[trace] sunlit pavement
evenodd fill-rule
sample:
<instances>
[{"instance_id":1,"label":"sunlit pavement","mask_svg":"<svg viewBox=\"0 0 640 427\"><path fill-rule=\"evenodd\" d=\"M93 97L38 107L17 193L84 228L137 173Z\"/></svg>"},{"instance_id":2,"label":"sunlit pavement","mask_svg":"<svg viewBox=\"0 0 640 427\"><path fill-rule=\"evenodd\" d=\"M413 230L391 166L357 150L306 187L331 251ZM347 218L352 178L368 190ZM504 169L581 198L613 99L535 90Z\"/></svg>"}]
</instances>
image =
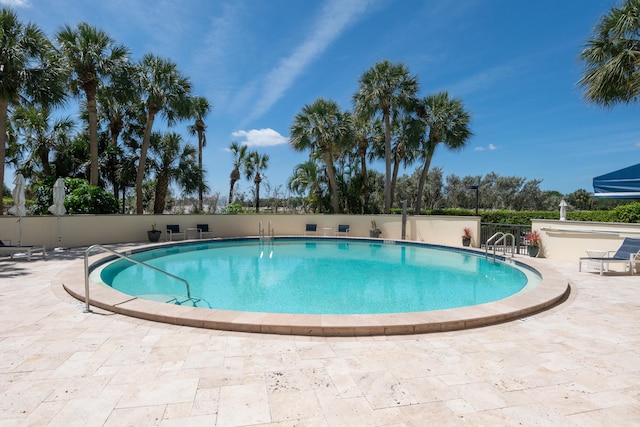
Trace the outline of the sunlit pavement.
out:
<instances>
[{"instance_id":1,"label":"sunlit pavement","mask_svg":"<svg viewBox=\"0 0 640 427\"><path fill-rule=\"evenodd\" d=\"M67 294L55 278L68 267L82 262L82 249L47 253L47 259L0 259L0 426L104 425L109 426L271 425L276 426L399 426L450 425L527 426L554 425L570 426L637 425L640 419L640 275L579 273L577 264L541 260L563 273L572 284L572 293L567 302L547 312L505 324L464 331L419 335L354 338L325 338L234 333L175 326L125 317L95 309L93 313L84 313L84 305Z\"/></svg>"}]
</instances>

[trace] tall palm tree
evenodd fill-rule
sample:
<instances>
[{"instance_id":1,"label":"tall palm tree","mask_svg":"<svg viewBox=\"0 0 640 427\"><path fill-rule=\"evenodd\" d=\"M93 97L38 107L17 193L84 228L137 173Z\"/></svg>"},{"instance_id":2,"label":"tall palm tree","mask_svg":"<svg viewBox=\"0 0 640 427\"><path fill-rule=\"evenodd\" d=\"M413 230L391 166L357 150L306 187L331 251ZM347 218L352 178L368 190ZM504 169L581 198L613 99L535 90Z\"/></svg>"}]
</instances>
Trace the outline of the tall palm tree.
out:
<instances>
[{"instance_id":1,"label":"tall palm tree","mask_svg":"<svg viewBox=\"0 0 640 427\"><path fill-rule=\"evenodd\" d=\"M88 114L91 171L90 176L90 185L98 186L99 177L97 119L96 93L101 80L115 73L117 69L128 63L129 50L122 45L117 45L113 39L105 32L85 22L80 22L75 29L66 24L57 34L56 37L61 51L65 58L72 73L71 86L74 93L84 92Z\"/></svg>"},{"instance_id":2,"label":"tall palm tree","mask_svg":"<svg viewBox=\"0 0 640 427\"><path fill-rule=\"evenodd\" d=\"M201 187L201 174L196 161L197 149L189 144L183 144L182 137L173 131L165 134L154 133L151 138L150 151L150 161L152 170L156 172L156 179L154 205L154 214L162 214L165 208L169 185L173 182L177 183L189 194L194 192Z\"/></svg>"},{"instance_id":3,"label":"tall palm tree","mask_svg":"<svg viewBox=\"0 0 640 427\"><path fill-rule=\"evenodd\" d=\"M433 156L438 145L442 143L450 150L460 150L465 147L469 138L473 135L469 126L471 119L470 113L466 111L461 98L450 98L447 92L440 92L424 98L419 104L418 110L428 130L428 135L424 138L419 155L424 162L420 176L415 210L414 214L420 214L423 191Z\"/></svg>"},{"instance_id":4,"label":"tall palm tree","mask_svg":"<svg viewBox=\"0 0 640 427\"><path fill-rule=\"evenodd\" d=\"M323 186L326 185L326 178L315 160L311 159L303 163L297 165L294 169L293 174L287 181L287 186L290 191L301 196L306 195L307 204L312 208L314 212L318 212L323 192Z\"/></svg>"},{"instance_id":5,"label":"tall palm tree","mask_svg":"<svg viewBox=\"0 0 640 427\"><path fill-rule=\"evenodd\" d=\"M579 57L583 62L585 69L584 74L578 83L585 91L584 95L588 101L606 106L621 102L636 101L640 93L640 0L626 0L618 7L613 7L601 18L594 28L592 38L586 42L586 46Z\"/></svg>"},{"instance_id":6,"label":"tall palm tree","mask_svg":"<svg viewBox=\"0 0 640 427\"><path fill-rule=\"evenodd\" d=\"M22 23L14 12L7 8L1 8L0 13L0 163L0 200L2 200L6 155L9 105L18 103L22 100L36 101L42 104L49 104L60 102L64 99L64 85L65 71L53 46L42 31L36 25L29 23Z\"/></svg>"},{"instance_id":7,"label":"tall palm tree","mask_svg":"<svg viewBox=\"0 0 640 427\"><path fill-rule=\"evenodd\" d=\"M260 183L262 182L263 178L261 174L266 170L268 163L270 157L266 154L261 154L254 150L247 155L244 166L246 178L250 180L253 178L256 190L255 191L255 205L256 213L259 213Z\"/></svg>"},{"instance_id":8,"label":"tall palm tree","mask_svg":"<svg viewBox=\"0 0 640 427\"><path fill-rule=\"evenodd\" d=\"M391 204L393 204L398 173L401 165L405 167L411 166L415 160L418 148L424 128L421 122L408 114L403 114L393 123L392 154L392 167L391 192Z\"/></svg>"},{"instance_id":9,"label":"tall palm tree","mask_svg":"<svg viewBox=\"0 0 640 427\"><path fill-rule=\"evenodd\" d=\"M407 67L403 63L393 64L389 61L383 61L375 64L360 77L358 91L354 96L356 114L366 118L372 118L381 113L384 130L385 180L385 202L384 213L390 213L392 197L391 174L392 151L391 146L391 133L392 127L391 123L402 109L409 110L414 102L414 98L419 88L417 78L410 75Z\"/></svg>"},{"instance_id":10,"label":"tall palm tree","mask_svg":"<svg viewBox=\"0 0 640 427\"><path fill-rule=\"evenodd\" d=\"M144 101L147 116L143 140L140 152L138 168L136 178L136 214L142 214L144 209L143 196L143 183L145 172L147 153L149 147L153 125L157 114L161 114L166 120L169 126L173 125L175 121L188 118L190 114L191 100L191 82L179 72L176 64L167 59L161 58L151 54L146 54L142 59L139 65L139 88Z\"/></svg>"},{"instance_id":11,"label":"tall palm tree","mask_svg":"<svg viewBox=\"0 0 640 427\"><path fill-rule=\"evenodd\" d=\"M241 170L244 166L247 157L248 147L245 145L240 145L237 141L233 141L230 146L229 150L231 151L233 160L233 164L234 168L230 175L230 188L229 193L228 204L231 204L233 200L233 192L235 183L241 179Z\"/></svg>"},{"instance_id":12,"label":"tall palm tree","mask_svg":"<svg viewBox=\"0 0 640 427\"><path fill-rule=\"evenodd\" d=\"M191 101L191 115L195 122L189 128L190 135L197 135L198 141L198 165L201 170L203 168L202 161L202 155L203 149L206 145L206 126L204 119L211 110L211 105L205 97L194 97ZM199 196L199 210L203 211L203 190L202 188L198 190Z\"/></svg>"},{"instance_id":13,"label":"tall palm tree","mask_svg":"<svg viewBox=\"0 0 640 427\"><path fill-rule=\"evenodd\" d=\"M336 102L319 98L315 101L303 107L302 112L297 114L290 129L292 147L298 151L311 150L311 154L320 156L326 168L333 213L340 213L338 187L336 177L335 160L336 154L341 152L341 148L352 134L351 115L346 112L342 112Z\"/></svg>"},{"instance_id":14,"label":"tall palm tree","mask_svg":"<svg viewBox=\"0 0 640 427\"><path fill-rule=\"evenodd\" d=\"M54 174L50 160L50 154L68 141L75 125L72 119L68 117L64 118L52 119L50 107L37 107L32 105L27 107L20 106L15 109L12 116L12 121L20 139L22 140L21 151L27 153L27 157L19 167L28 178L37 168L41 168L43 176L50 176Z\"/></svg>"}]
</instances>

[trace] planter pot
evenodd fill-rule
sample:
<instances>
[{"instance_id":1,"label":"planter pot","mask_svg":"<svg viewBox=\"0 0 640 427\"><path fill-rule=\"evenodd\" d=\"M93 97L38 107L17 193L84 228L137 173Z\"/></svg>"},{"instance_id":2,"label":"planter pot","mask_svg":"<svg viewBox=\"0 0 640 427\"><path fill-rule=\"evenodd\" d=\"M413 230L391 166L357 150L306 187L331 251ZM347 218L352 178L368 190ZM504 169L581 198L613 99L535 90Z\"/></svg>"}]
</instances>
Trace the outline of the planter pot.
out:
<instances>
[{"instance_id":1,"label":"planter pot","mask_svg":"<svg viewBox=\"0 0 640 427\"><path fill-rule=\"evenodd\" d=\"M470 246L471 242L471 238L466 238L464 237L463 236L462 241L463 246L467 247Z\"/></svg>"},{"instance_id":2,"label":"planter pot","mask_svg":"<svg viewBox=\"0 0 640 427\"><path fill-rule=\"evenodd\" d=\"M147 232L148 236L148 240L151 242L158 242L160 238L161 234L161 231L157 230L150 230Z\"/></svg>"},{"instance_id":3,"label":"planter pot","mask_svg":"<svg viewBox=\"0 0 640 427\"><path fill-rule=\"evenodd\" d=\"M537 257L538 254L540 249L538 246L529 246L528 249L528 255L531 257Z\"/></svg>"},{"instance_id":4,"label":"planter pot","mask_svg":"<svg viewBox=\"0 0 640 427\"><path fill-rule=\"evenodd\" d=\"M380 236L381 232L382 231L376 230L370 230L370 237L373 238L378 238Z\"/></svg>"}]
</instances>

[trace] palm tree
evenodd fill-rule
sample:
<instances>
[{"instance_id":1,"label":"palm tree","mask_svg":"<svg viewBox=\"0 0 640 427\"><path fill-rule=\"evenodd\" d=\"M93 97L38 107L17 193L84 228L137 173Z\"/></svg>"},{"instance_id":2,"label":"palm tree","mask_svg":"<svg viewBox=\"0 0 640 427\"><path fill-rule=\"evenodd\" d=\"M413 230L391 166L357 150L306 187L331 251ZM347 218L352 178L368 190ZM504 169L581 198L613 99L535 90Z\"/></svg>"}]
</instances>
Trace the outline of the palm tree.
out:
<instances>
[{"instance_id":1,"label":"palm tree","mask_svg":"<svg viewBox=\"0 0 640 427\"><path fill-rule=\"evenodd\" d=\"M96 93L101 80L117 72L117 69L128 63L129 50L122 45L116 45L114 40L105 32L85 22L80 22L75 29L66 24L58 33L56 37L61 51L65 58L72 73L71 87L74 93L84 92L88 114L91 172L90 173L90 185L98 186L99 177L97 119Z\"/></svg>"},{"instance_id":2,"label":"palm tree","mask_svg":"<svg viewBox=\"0 0 640 427\"><path fill-rule=\"evenodd\" d=\"M246 178L250 180L253 179L256 188L255 195L255 205L256 213L259 213L259 196L260 184L263 178L261 174L267 168L269 157L267 154L259 154L256 150L247 155L244 166Z\"/></svg>"},{"instance_id":3,"label":"palm tree","mask_svg":"<svg viewBox=\"0 0 640 427\"><path fill-rule=\"evenodd\" d=\"M75 125L69 117L52 120L50 107L39 107L31 106L27 107L19 106L13 112L12 119L15 129L22 140L21 151L26 152L28 157L19 167L26 177L30 177L36 168L40 167L44 176L50 176L54 174L50 161L50 153L58 149L60 145L64 146L69 139Z\"/></svg>"},{"instance_id":4,"label":"palm tree","mask_svg":"<svg viewBox=\"0 0 640 427\"><path fill-rule=\"evenodd\" d=\"M585 91L587 101L608 106L620 102L628 102L636 100L640 92L640 0L625 0L621 6L613 8L599 20L594 29L592 38L586 42L586 46L579 57L583 62L585 69L584 74L578 83Z\"/></svg>"},{"instance_id":5,"label":"palm tree","mask_svg":"<svg viewBox=\"0 0 640 427\"><path fill-rule=\"evenodd\" d=\"M145 54L139 65L139 87L143 97L147 116L143 140L140 152L136 181L136 214L142 214L144 209L143 198L143 182L145 173L146 159L151 137L152 130L156 115L160 113L166 119L169 126L173 125L176 120L188 118L190 114L191 100L190 96L191 88L191 82L178 71L176 64L167 59L160 58L151 54Z\"/></svg>"},{"instance_id":6,"label":"palm tree","mask_svg":"<svg viewBox=\"0 0 640 427\"><path fill-rule=\"evenodd\" d=\"M205 97L194 97L191 101L191 114L193 119L195 119L195 123L188 128L191 135L197 135L198 139L198 166L201 170L203 168L202 161L202 157L203 147L206 146L206 126L204 119L211 109L211 107L208 101ZM203 190L201 187L198 192L199 194L199 211L203 211Z\"/></svg>"},{"instance_id":7,"label":"palm tree","mask_svg":"<svg viewBox=\"0 0 640 427\"><path fill-rule=\"evenodd\" d=\"M54 104L64 99L64 69L55 53L54 47L38 27L30 23L25 24L21 22L13 11L3 7L0 11L0 76L0 200L2 200L6 155L8 123L8 110L10 104L17 104L22 100L36 101L42 104Z\"/></svg>"},{"instance_id":8,"label":"palm tree","mask_svg":"<svg viewBox=\"0 0 640 427\"><path fill-rule=\"evenodd\" d=\"M196 148L189 144L183 144L182 137L173 131L165 134L153 133L150 146L150 159L151 167L156 173L156 180L154 204L154 214L162 214L165 208L169 186L173 181L179 184L188 195L201 188L202 174L196 163Z\"/></svg>"},{"instance_id":9,"label":"palm tree","mask_svg":"<svg viewBox=\"0 0 640 427\"><path fill-rule=\"evenodd\" d=\"M230 146L230 150L232 154L233 158L233 164L234 168L230 175L230 188L229 193L228 204L232 204L234 185L235 187L235 183L241 179L241 170L244 166L247 157L247 153L248 147L245 145L239 145L237 141L233 141Z\"/></svg>"},{"instance_id":10,"label":"palm tree","mask_svg":"<svg viewBox=\"0 0 640 427\"><path fill-rule=\"evenodd\" d=\"M450 98L447 92L441 92L425 97L419 104L418 110L428 129L428 135L424 138L419 155L424 162L419 181L416 205L414 214L420 215L422 195L432 158L438 145L442 143L450 150L459 150L465 147L469 138L473 135L469 127L471 116L465 109L462 100L458 98Z\"/></svg>"},{"instance_id":11,"label":"palm tree","mask_svg":"<svg viewBox=\"0 0 640 427\"><path fill-rule=\"evenodd\" d=\"M306 162L299 164L294 168L293 175L288 179L287 184L288 189L295 194L302 196L306 194L307 204L311 206L314 212L318 212L323 192L323 187L326 183L325 177L315 160L310 159Z\"/></svg>"},{"instance_id":12,"label":"palm tree","mask_svg":"<svg viewBox=\"0 0 640 427\"><path fill-rule=\"evenodd\" d=\"M359 80L359 90L354 96L356 114L365 118L372 118L380 113L382 117L384 132L385 178L385 204L384 213L390 213L392 197L391 174L392 151L391 146L391 124L401 109L410 110L419 87L417 79L410 76L407 68L403 63L393 64L389 61L384 61L376 64L364 73Z\"/></svg>"},{"instance_id":13,"label":"palm tree","mask_svg":"<svg viewBox=\"0 0 640 427\"><path fill-rule=\"evenodd\" d=\"M333 213L340 213L338 187L336 177L335 163L336 154L340 153L342 145L348 140L352 133L351 120L351 114L341 111L337 103L333 101L319 98L314 103L305 105L301 113L297 114L290 129L292 147L298 151L311 150L311 154L317 153L321 158L326 168Z\"/></svg>"}]
</instances>

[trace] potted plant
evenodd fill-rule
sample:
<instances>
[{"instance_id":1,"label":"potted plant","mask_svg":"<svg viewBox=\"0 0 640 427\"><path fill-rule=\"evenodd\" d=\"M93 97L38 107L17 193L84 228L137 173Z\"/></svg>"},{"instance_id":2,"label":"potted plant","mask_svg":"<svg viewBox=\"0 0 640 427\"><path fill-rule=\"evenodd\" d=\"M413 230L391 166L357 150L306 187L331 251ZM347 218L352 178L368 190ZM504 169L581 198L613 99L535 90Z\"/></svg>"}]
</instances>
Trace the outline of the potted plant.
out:
<instances>
[{"instance_id":1,"label":"potted plant","mask_svg":"<svg viewBox=\"0 0 640 427\"><path fill-rule=\"evenodd\" d=\"M466 227L463 229L462 242L463 246L467 247L470 246L471 241L472 237L472 231L470 227Z\"/></svg>"},{"instance_id":2,"label":"potted plant","mask_svg":"<svg viewBox=\"0 0 640 427\"><path fill-rule=\"evenodd\" d=\"M371 223L370 237L374 238L378 238L381 234L381 230L378 228L375 220L372 220Z\"/></svg>"},{"instance_id":3,"label":"potted plant","mask_svg":"<svg viewBox=\"0 0 640 427\"><path fill-rule=\"evenodd\" d=\"M525 237L527 241L528 245L528 253L530 257L537 257L540 249L541 241L541 237L539 231L532 231L527 233Z\"/></svg>"},{"instance_id":4,"label":"potted plant","mask_svg":"<svg viewBox=\"0 0 640 427\"><path fill-rule=\"evenodd\" d=\"M147 231L149 241L152 242L158 242L160 238L161 234L161 231L156 229L156 223L151 224L151 230Z\"/></svg>"}]
</instances>

